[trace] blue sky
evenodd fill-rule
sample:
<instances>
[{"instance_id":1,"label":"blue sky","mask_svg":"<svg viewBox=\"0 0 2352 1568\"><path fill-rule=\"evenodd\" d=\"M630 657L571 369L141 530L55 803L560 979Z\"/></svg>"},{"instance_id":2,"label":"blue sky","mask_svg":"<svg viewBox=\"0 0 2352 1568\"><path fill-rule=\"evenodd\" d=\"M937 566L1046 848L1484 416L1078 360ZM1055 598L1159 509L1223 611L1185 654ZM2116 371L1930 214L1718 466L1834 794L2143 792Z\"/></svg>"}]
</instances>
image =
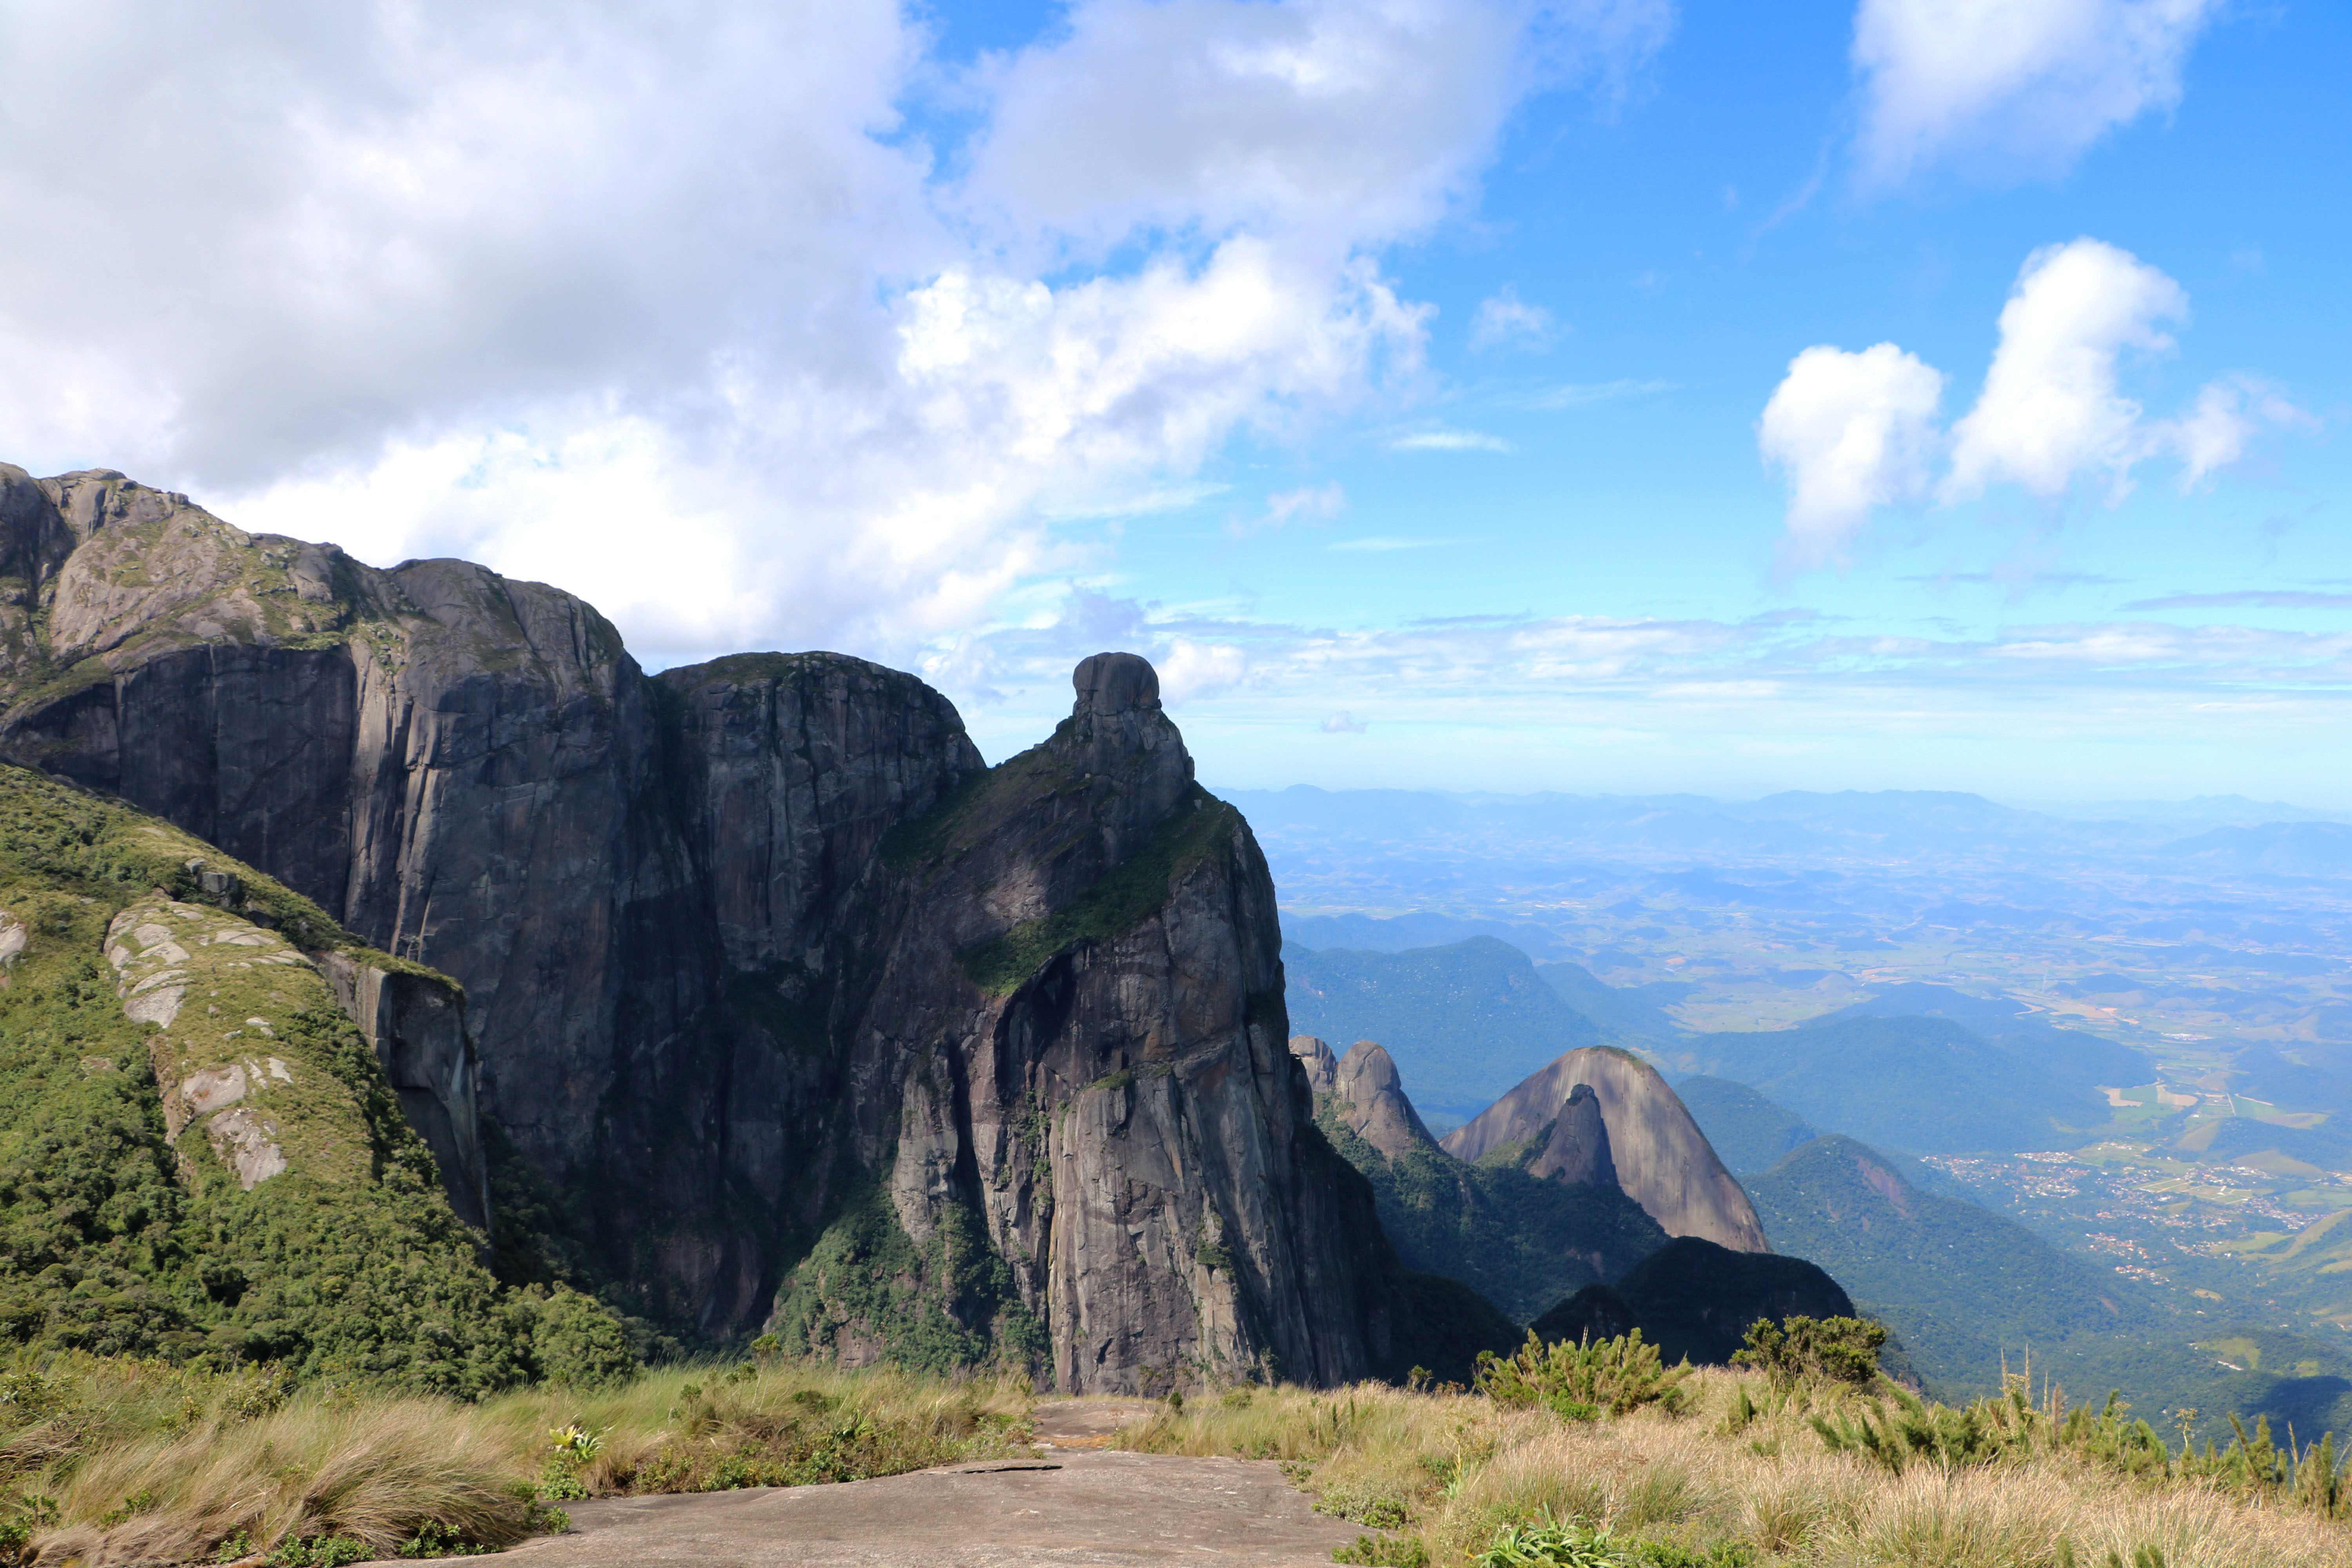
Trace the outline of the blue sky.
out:
<instances>
[{"instance_id":1,"label":"blue sky","mask_svg":"<svg viewBox=\"0 0 2352 1568\"><path fill-rule=\"evenodd\" d=\"M147 96L102 126L68 95L0 108L0 189L70 237L136 211L176 247L13 246L0 273L0 457L45 471L104 465L188 489L245 526L339 540L367 559L460 553L585 593L654 666L746 646L832 646L922 671L957 700L992 757L1034 740L1066 705L1068 664L1102 646L1152 655L1210 783L1758 794L1782 787L1966 787L2020 803L2226 793L2352 808L2346 745L2352 597L2345 493L2349 13L2338 5L2162 0L1868 0L1858 5L1105 0L1066 6L607 6L583 33L552 8L385 10L169 37L126 6L9 6L0 41L69 84L82 63L152 58Z\"/></svg>"}]
</instances>

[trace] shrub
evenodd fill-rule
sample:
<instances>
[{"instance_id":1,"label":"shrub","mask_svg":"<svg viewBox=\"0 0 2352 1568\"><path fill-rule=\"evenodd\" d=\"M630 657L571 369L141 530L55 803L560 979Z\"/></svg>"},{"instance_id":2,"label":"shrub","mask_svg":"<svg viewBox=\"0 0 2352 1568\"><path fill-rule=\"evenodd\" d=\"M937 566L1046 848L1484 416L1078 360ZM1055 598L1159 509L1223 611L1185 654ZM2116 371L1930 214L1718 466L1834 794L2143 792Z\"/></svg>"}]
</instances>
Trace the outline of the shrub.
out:
<instances>
[{"instance_id":1,"label":"shrub","mask_svg":"<svg viewBox=\"0 0 2352 1568\"><path fill-rule=\"evenodd\" d=\"M1339 1563L1368 1565L1371 1568L1428 1568L1430 1559L1426 1545L1419 1536L1373 1535L1360 1534L1353 1544L1333 1549L1332 1561Z\"/></svg>"},{"instance_id":2,"label":"shrub","mask_svg":"<svg viewBox=\"0 0 2352 1568\"><path fill-rule=\"evenodd\" d=\"M1669 1414L1680 1411L1686 1396L1680 1385L1691 1373L1687 1362L1674 1369L1664 1368L1657 1347L1645 1343L1638 1327L1627 1334L1602 1341L1558 1342L1547 1347L1532 1331L1521 1351L1507 1359L1481 1352L1475 1380L1477 1390L1505 1407L1543 1405L1566 1419L1591 1420L1603 1412L1617 1416L1653 1404Z\"/></svg>"},{"instance_id":3,"label":"shrub","mask_svg":"<svg viewBox=\"0 0 2352 1568\"><path fill-rule=\"evenodd\" d=\"M1877 1355L1890 1335L1886 1327L1873 1320L1840 1316L1819 1320L1802 1315L1789 1317L1777 1325L1761 1318L1746 1330L1745 1347L1732 1355L1733 1363L1763 1372L1777 1386L1786 1387L1808 1380L1856 1387L1871 1387L1882 1376Z\"/></svg>"}]
</instances>

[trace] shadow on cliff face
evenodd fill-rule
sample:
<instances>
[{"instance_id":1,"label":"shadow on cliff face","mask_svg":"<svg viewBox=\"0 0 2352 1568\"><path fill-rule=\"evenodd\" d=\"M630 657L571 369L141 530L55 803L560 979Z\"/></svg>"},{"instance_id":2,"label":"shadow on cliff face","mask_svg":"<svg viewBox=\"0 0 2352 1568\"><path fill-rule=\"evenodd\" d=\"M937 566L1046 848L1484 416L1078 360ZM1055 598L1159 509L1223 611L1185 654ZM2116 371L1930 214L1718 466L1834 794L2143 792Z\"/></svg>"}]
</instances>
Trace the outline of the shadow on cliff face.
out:
<instances>
[{"instance_id":1,"label":"shadow on cliff face","mask_svg":"<svg viewBox=\"0 0 2352 1568\"><path fill-rule=\"evenodd\" d=\"M1269 1373L1319 1383L1387 1370L1431 1316L1379 1231L1368 1189L1313 1128L1310 1098L1288 1053L1273 886L1240 814L1202 791L1145 660L1105 653L1078 667L1073 713L1043 745L986 770L951 704L912 677L837 654L746 654L647 678L595 610L563 592L446 560L372 569L331 546L240 531L186 500L100 470L41 480L0 465L0 567L27 588L0 610L0 753L123 797L282 878L371 944L458 978L478 1053L478 1089L443 1096L421 1057L415 1105L444 1144L486 1163L496 1258L514 1276L580 1281L681 1335L720 1340L772 1331L849 1359L1033 1363L1068 1390L1127 1390Z\"/></svg>"}]
</instances>

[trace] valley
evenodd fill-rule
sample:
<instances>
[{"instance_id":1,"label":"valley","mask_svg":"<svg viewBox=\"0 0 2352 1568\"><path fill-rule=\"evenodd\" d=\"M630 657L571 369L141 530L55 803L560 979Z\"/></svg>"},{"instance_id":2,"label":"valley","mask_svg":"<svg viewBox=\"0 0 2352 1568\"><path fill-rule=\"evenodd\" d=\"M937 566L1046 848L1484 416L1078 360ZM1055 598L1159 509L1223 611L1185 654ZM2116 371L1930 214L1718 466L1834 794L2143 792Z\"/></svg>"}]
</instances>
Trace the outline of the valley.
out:
<instances>
[{"instance_id":1,"label":"valley","mask_svg":"<svg viewBox=\"0 0 2352 1568\"><path fill-rule=\"evenodd\" d=\"M1598 1040L1642 1052L1666 1070L1753 1193L1778 1244L1816 1259L1896 1327L1925 1372L1952 1386L1990 1386L2007 1351L2069 1381L2129 1386L2142 1408L2273 1407L2305 1429L2352 1417L2352 1142L2340 1129L2352 1111L2349 828L2247 800L2204 801L2079 821L1948 795L1801 796L1730 805L1690 797L1633 800L1235 791L1257 826L1280 888L1294 1016L1345 1041L1359 1022L1377 1029L1440 1132L1555 1051ZM2013 1225L2009 1248L2047 1247L2046 1275L2081 1280L2114 1309L2040 1308L2018 1315L1949 1290L1923 1266L1888 1275L1774 1191L1773 1165L1818 1133L1847 1133L1939 1217L1935 1248ZM1698 1093L1711 1080L1764 1090L1736 1107ZM1855 1214L1866 1192L1830 1205Z\"/></svg>"}]
</instances>

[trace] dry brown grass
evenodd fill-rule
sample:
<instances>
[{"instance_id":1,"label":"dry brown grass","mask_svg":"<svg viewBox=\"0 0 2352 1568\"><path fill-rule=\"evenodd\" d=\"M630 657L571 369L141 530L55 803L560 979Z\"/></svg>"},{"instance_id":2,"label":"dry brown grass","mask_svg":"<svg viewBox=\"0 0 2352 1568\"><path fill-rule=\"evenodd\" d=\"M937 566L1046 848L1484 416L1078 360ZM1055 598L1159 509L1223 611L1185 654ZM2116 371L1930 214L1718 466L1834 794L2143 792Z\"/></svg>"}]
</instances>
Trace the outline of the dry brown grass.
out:
<instances>
[{"instance_id":1,"label":"dry brown grass","mask_svg":"<svg viewBox=\"0 0 2352 1568\"><path fill-rule=\"evenodd\" d=\"M1129 1432L1129 1446L1151 1451L1262 1456L1312 1464L1306 1482L1326 1511L1421 1535L1434 1563L1459 1563L1503 1524L1545 1512L1608 1525L1622 1539L1659 1541L1702 1552L1719 1543L1748 1547L1760 1562L1846 1568L2059 1568L2068 1550L2084 1568L2154 1545L2168 1568L2342 1568L2352 1562L2352 1527L2321 1521L2290 1502L2238 1497L2207 1481L2136 1481L2055 1455L1949 1471L1916 1465L1899 1477L1852 1456L1830 1453L1804 1419L1824 1393L1774 1403L1760 1377L1710 1369L1691 1379L1692 1409L1679 1417L1646 1411L1591 1423L1564 1422L1544 1411L1507 1411L1476 1395L1424 1395L1370 1384L1333 1394L1286 1389L1199 1401ZM1737 1432L1730 1415L1740 1389L1769 1408Z\"/></svg>"},{"instance_id":2,"label":"dry brown grass","mask_svg":"<svg viewBox=\"0 0 2352 1568\"><path fill-rule=\"evenodd\" d=\"M72 1468L57 1500L66 1524L37 1538L37 1561L100 1563L210 1560L225 1539L238 1534L265 1551L285 1536L348 1536L387 1554L430 1522L484 1544L506 1544L527 1533L531 1505L512 1486L520 1478L513 1446L476 1410L424 1398L386 1402L302 1399L261 1417L224 1427L212 1423L99 1446ZM104 1526L108 1514L141 1494L152 1500L126 1521Z\"/></svg>"},{"instance_id":3,"label":"dry brown grass","mask_svg":"<svg viewBox=\"0 0 2352 1568\"><path fill-rule=\"evenodd\" d=\"M46 1565L215 1562L228 1542L267 1554L289 1538L345 1537L387 1555L427 1528L476 1543L501 1545L528 1534L542 1513L540 1493L694 1490L888 1474L1006 1449L1025 1440L1033 1395L1020 1384L942 1381L798 1366L662 1368L604 1392L531 1389L474 1405L316 1387L291 1395L263 1373L210 1376L131 1360L64 1357L0 1377L0 1501L19 1519L36 1521L27 1561ZM589 1435L596 1451L583 1463L560 1460L551 1434L569 1426Z\"/></svg>"}]
</instances>

